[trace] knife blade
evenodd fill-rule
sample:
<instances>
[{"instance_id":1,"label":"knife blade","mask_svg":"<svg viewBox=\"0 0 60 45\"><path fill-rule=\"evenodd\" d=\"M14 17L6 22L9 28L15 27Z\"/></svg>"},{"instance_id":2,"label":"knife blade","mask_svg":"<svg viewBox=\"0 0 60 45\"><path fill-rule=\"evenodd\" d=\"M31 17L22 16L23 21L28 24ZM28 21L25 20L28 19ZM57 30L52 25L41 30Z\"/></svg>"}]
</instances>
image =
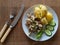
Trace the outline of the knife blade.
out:
<instances>
[{"instance_id":1,"label":"knife blade","mask_svg":"<svg viewBox=\"0 0 60 45\"><path fill-rule=\"evenodd\" d=\"M16 16L14 20L11 24L10 26L12 26L12 28L16 25L24 9L24 5L21 5L21 7L20 11L19 11L17 16Z\"/></svg>"},{"instance_id":2,"label":"knife blade","mask_svg":"<svg viewBox=\"0 0 60 45\"><path fill-rule=\"evenodd\" d=\"M19 10L18 14L15 18L13 22L12 22L10 26L6 32L3 36L1 40L0 41L2 44L4 42L9 33L14 26L15 28L15 24L16 25L18 21L21 16L24 9L24 5L21 5L21 9Z\"/></svg>"}]
</instances>

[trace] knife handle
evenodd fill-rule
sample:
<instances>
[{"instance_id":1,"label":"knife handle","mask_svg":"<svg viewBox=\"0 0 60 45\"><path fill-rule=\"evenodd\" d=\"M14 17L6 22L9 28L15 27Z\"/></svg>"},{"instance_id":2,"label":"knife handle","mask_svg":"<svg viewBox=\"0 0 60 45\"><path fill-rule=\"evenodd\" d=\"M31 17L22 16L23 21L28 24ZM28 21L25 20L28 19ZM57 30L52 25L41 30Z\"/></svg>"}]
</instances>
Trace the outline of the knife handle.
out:
<instances>
[{"instance_id":1,"label":"knife handle","mask_svg":"<svg viewBox=\"0 0 60 45\"><path fill-rule=\"evenodd\" d=\"M0 32L0 38L1 38L5 31L8 25L6 22L5 24Z\"/></svg>"},{"instance_id":2,"label":"knife handle","mask_svg":"<svg viewBox=\"0 0 60 45\"><path fill-rule=\"evenodd\" d=\"M0 41L2 42L0 43L3 43L11 30L11 27L9 27L5 34L3 36Z\"/></svg>"}]
</instances>

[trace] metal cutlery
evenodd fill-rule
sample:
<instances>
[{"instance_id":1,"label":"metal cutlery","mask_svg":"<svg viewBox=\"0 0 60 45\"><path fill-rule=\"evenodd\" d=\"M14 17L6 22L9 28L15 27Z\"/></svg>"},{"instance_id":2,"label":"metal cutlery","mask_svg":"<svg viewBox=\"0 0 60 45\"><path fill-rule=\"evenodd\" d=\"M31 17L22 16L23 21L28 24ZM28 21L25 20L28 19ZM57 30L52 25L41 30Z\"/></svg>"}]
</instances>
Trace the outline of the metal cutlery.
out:
<instances>
[{"instance_id":1,"label":"metal cutlery","mask_svg":"<svg viewBox=\"0 0 60 45\"><path fill-rule=\"evenodd\" d=\"M6 32L3 36L1 40L0 40L2 44L4 42L9 33L12 29L14 26L15 28L15 24L16 25L18 21L21 16L24 9L24 5L21 5L21 9L19 10L18 14L15 18L13 22L11 24Z\"/></svg>"},{"instance_id":2,"label":"metal cutlery","mask_svg":"<svg viewBox=\"0 0 60 45\"><path fill-rule=\"evenodd\" d=\"M0 32L0 40L3 35L10 22L10 20L11 20L15 17L17 8L15 7L13 10L12 8L9 18L8 22L7 20L3 27L1 31Z\"/></svg>"}]
</instances>

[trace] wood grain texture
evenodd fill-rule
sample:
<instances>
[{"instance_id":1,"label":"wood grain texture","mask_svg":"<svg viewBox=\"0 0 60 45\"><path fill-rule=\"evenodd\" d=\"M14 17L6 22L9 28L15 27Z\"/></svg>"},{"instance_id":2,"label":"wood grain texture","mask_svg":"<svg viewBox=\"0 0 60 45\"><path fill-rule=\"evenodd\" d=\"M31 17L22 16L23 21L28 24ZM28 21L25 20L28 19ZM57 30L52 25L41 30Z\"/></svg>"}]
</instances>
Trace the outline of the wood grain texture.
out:
<instances>
[{"instance_id":1,"label":"wood grain texture","mask_svg":"<svg viewBox=\"0 0 60 45\"><path fill-rule=\"evenodd\" d=\"M13 7L17 7L18 9L17 9L17 13L19 9L21 4L25 4L25 9L24 12L30 7L36 4L43 4L50 6L55 10L58 16L58 18L60 19L60 0L0 0L0 31L5 23L7 19L8 20L9 19L9 15L11 10ZM60 24L59 25L57 33L55 34L55 36L49 40L44 42L36 42L30 39L24 33L22 28L22 25L21 22L22 22L22 18L18 21L18 23L14 29L13 28L9 35L8 36L4 43L2 44L0 43L0 45L60 45ZM60 23L60 20L59 20L59 23ZM23 15L22 15L23 16Z\"/></svg>"}]
</instances>

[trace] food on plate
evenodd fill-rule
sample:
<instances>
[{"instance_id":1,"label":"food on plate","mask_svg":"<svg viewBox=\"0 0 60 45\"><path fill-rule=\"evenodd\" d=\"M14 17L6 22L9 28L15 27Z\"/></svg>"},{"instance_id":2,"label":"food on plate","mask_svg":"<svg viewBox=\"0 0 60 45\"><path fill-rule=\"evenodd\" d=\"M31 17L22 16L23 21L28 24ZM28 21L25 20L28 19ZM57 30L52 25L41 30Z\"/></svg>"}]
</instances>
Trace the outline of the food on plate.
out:
<instances>
[{"instance_id":1,"label":"food on plate","mask_svg":"<svg viewBox=\"0 0 60 45\"><path fill-rule=\"evenodd\" d=\"M50 23L51 26L55 26L56 24L54 20L53 19Z\"/></svg>"},{"instance_id":2,"label":"food on plate","mask_svg":"<svg viewBox=\"0 0 60 45\"><path fill-rule=\"evenodd\" d=\"M50 25L47 25L46 28L51 31L55 30L54 29L54 27Z\"/></svg>"},{"instance_id":3,"label":"food on plate","mask_svg":"<svg viewBox=\"0 0 60 45\"><path fill-rule=\"evenodd\" d=\"M41 18L41 11L39 7L35 7L34 12L35 17L40 18Z\"/></svg>"},{"instance_id":4,"label":"food on plate","mask_svg":"<svg viewBox=\"0 0 60 45\"><path fill-rule=\"evenodd\" d=\"M47 10L46 6L42 5L39 6L41 10L41 15L42 17L46 16L47 12Z\"/></svg>"},{"instance_id":5,"label":"food on plate","mask_svg":"<svg viewBox=\"0 0 60 45\"><path fill-rule=\"evenodd\" d=\"M28 27L30 32L39 32L42 27L42 24L40 23L40 19L37 18L32 15L31 17L26 20L26 24ZM29 14L28 18L30 16ZM34 18L34 19L33 20L33 18Z\"/></svg>"},{"instance_id":6,"label":"food on plate","mask_svg":"<svg viewBox=\"0 0 60 45\"><path fill-rule=\"evenodd\" d=\"M47 36L51 36L52 34L52 32L51 31L47 29L46 31L45 29L45 33Z\"/></svg>"},{"instance_id":7,"label":"food on plate","mask_svg":"<svg viewBox=\"0 0 60 45\"><path fill-rule=\"evenodd\" d=\"M45 34L48 36L51 36L52 35L52 31L54 31L54 28L56 24L53 18L53 14L52 13L48 11L47 7L44 5L40 5L36 7L35 7L33 12L33 16L32 14L28 14L27 17L28 17L26 21L26 26L28 27L29 31L29 36L32 32L33 33L36 35L36 39L40 39L44 33Z\"/></svg>"},{"instance_id":8,"label":"food on plate","mask_svg":"<svg viewBox=\"0 0 60 45\"><path fill-rule=\"evenodd\" d=\"M42 17L46 16L47 12L47 10L46 6L42 5L39 5L39 7L35 7L34 12L34 13L36 17L41 19Z\"/></svg>"},{"instance_id":9,"label":"food on plate","mask_svg":"<svg viewBox=\"0 0 60 45\"><path fill-rule=\"evenodd\" d=\"M52 13L48 12L47 13L46 18L49 23L53 18L53 17Z\"/></svg>"},{"instance_id":10,"label":"food on plate","mask_svg":"<svg viewBox=\"0 0 60 45\"><path fill-rule=\"evenodd\" d=\"M43 34L43 30L39 31L36 35L37 40L38 39L41 38L42 34Z\"/></svg>"},{"instance_id":11,"label":"food on plate","mask_svg":"<svg viewBox=\"0 0 60 45\"><path fill-rule=\"evenodd\" d=\"M41 19L41 23L46 25L47 23L48 25L48 22L46 18L47 17L45 17Z\"/></svg>"}]
</instances>

